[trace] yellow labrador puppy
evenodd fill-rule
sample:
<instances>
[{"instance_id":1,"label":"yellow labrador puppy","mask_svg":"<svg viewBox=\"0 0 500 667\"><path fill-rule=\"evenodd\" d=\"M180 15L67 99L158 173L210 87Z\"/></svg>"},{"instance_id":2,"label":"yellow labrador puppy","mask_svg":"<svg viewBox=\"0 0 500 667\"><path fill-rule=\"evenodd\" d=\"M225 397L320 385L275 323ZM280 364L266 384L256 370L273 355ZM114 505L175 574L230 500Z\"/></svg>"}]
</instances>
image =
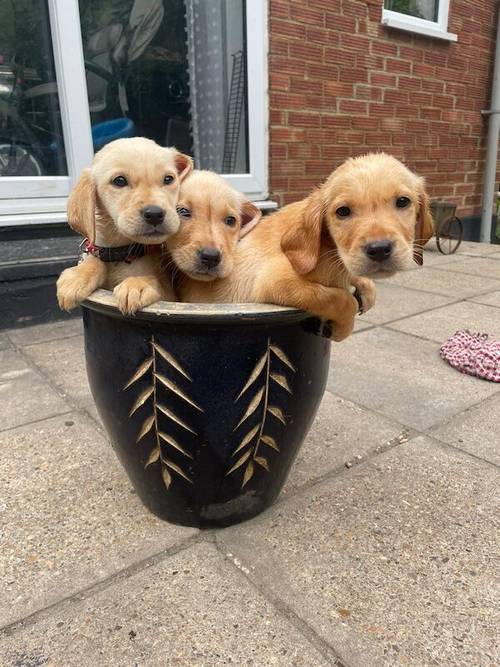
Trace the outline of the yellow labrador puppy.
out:
<instances>
[{"instance_id":1,"label":"yellow labrador puppy","mask_svg":"<svg viewBox=\"0 0 500 667\"><path fill-rule=\"evenodd\" d=\"M68 207L68 218L70 226L85 237L85 256L79 265L65 270L57 281L57 295L60 307L66 310L72 309L99 287L113 290L121 312L130 314L160 299L176 300L168 280L161 269L161 244L179 229L180 221L176 210L181 183L192 169L192 159L174 149L162 147L151 140L139 137L117 140L107 145L96 154L91 168L85 169L69 198Z\"/></svg>"}]
</instances>

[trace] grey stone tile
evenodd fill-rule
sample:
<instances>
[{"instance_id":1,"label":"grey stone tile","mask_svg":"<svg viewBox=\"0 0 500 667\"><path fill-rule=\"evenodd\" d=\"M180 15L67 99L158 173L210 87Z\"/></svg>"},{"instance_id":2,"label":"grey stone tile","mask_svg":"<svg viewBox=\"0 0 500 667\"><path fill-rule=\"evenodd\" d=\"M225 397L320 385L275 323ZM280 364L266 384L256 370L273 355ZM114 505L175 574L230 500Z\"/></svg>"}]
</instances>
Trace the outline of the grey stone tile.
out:
<instances>
[{"instance_id":1,"label":"grey stone tile","mask_svg":"<svg viewBox=\"0 0 500 667\"><path fill-rule=\"evenodd\" d=\"M498 471L492 466L419 437L376 458L275 507L251 522L224 531L217 536L227 551L237 556L253 580L295 611L352 667L398 666L491 667L498 664L498 601L494 586L499 570L494 558L499 530Z\"/></svg>"},{"instance_id":2,"label":"grey stone tile","mask_svg":"<svg viewBox=\"0 0 500 667\"><path fill-rule=\"evenodd\" d=\"M93 401L88 383L86 371L83 336L73 336L73 337L25 347L23 351L33 362L58 388L64 396L69 398L76 405L80 407L86 407L93 404Z\"/></svg>"},{"instance_id":3,"label":"grey stone tile","mask_svg":"<svg viewBox=\"0 0 500 667\"><path fill-rule=\"evenodd\" d=\"M11 344L9 339L6 334L1 333L3 334L0 334L0 351L2 351L10 348Z\"/></svg>"},{"instance_id":4,"label":"grey stone tile","mask_svg":"<svg viewBox=\"0 0 500 667\"><path fill-rule=\"evenodd\" d=\"M459 329L467 329L471 331L489 333L491 337L500 339L500 309L469 301L463 301L429 312L421 314L387 325L392 329L419 336L442 343Z\"/></svg>"},{"instance_id":5,"label":"grey stone tile","mask_svg":"<svg viewBox=\"0 0 500 667\"><path fill-rule=\"evenodd\" d=\"M329 656L325 657L248 582L246 578L224 559L212 545L200 544L177 554L99 593L70 606L64 605L50 617L34 625L23 628L2 640L6 667L28 663L26 655L33 661L28 664L62 665L66 667L125 666L138 665L152 667L176 665L188 667L217 667L230 664L237 665L309 667L334 667L336 661Z\"/></svg>"},{"instance_id":6,"label":"grey stone tile","mask_svg":"<svg viewBox=\"0 0 500 667\"><path fill-rule=\"evenodd\" d=\"M68 411L69 407L39 374L32 370L21 356L13 350L5 350L0 352L0 400L1 410L0 431L12 428L30 422L63 413Z\"/></svg>"},{"instance_id":7,"label":"grey stone tile","mask_svg":"<svg viewBox=\"0 0 500 667\"><path fill-rule=\"evenodd\" d=\"M365 315L361 315L363 316L357 316L355 320L354 327L354 332L352 333L357 333L357 332L368 328L374 325L371 322L367 321Z\"/></svg>"},{"instance_id":8,"label":"grey stone tile","mask_svg":"<svg viewBox=\"0 0 500 667\"><path fill-rule=\"evenodd\" d=\"M376 286L377 288L377 298L375 306L369 311L365 315L367 321L379 324L386 322L391 321L417 313L444 305L450 302L452 298L426 292L421 292L400 287L396 285L387 284L383 281L378 281Z\"/></svg>"},{"instance_id":9,"label":"grey stone tile","mask_svg":"<svg viewBox=\"0 0 500 667\"><path fill-rule=\"evenodd\" d=\"M487 258L483 257L469 257L451 264L447 264L437 267L440 270L482 277L486 277L493 279L500 280L500 261L491 257Z\"/></svg>"},{"instance_id":10,"label":"grey stone tile","mask_svg":"<svg viewBox=\"0 0 500 667\"><path fill-rule=\"evenodd\" d=\"M5 382L14 380L32 372L31 369L22 356L15 351L9 348L0 351L0 382Z\"/></svg>"},{"instance_id":11,"label":"grey stone tile","mask_svg":"<svg viewBox=\"0 0 500 667\"><path fill-rule=\"evenodd\" d=\"M1 591L0 625L23 617L149 556L175 544L196 533L196 531L167 524L151 514L142 506L107 442L89 422L76 413L66 415L9 431L0 433L0 449L3 453L0 469L0 530L1 538L0 561L0 587Z\"/></svg>"},{"instance_id":12,"label":"grey stone tile","mask_svg":"<svg viewBox=\"0 0 500 667\"><path fill-rule=\"evenodd\" d=\"M343 399L326 392L310 431L295 461L284 489L285 494L295 490L302 485L344 466L358 463L368 455L387 447L392 440L408 437L400 426L383 417Z\"/></svg>"},{"instance_id":13,"label":"grey stone tile","mask_svg":"<svg viewBox=\"0 0 500 667\"><path fill-rule=\"evenodd\" d=\"M21 346L34 344L82 334L82 318L75 318L22 328L12 329L7 332L10 339L15 345Z\"/></svg>"},{"instance_id":14,"label":"grey stone tile","mask_svg":"<svg viewBox=\"0 0 500 667\"><path fill-rule=\"evenodd\" d=\"M431 434L436 438L500 466L500 395L496 394L489 399L459 414L446 423L432 430Z\"/></svg>"},{"instance_id":15,"label":"grey stone tile","mask_svg":"<svg viewBox=\"0 0 500 667\"><path fill-rule=\"evenodd\" d=\"M495 307L500 308L500 291L496 291L486 294L481 295L479 296L473 297L469 300L479 303Z\"/></svg>"},{"instance_id":16,"label":"grey stone tile","mask_svg":"<svg viewBox=\"0 0 500 667\"><path fill-rule=\"evenodd\" d=\"M424 430L439 423L498 391L498 385L459 373L440 358L438 344L391 330L377 328L356 334L332 349L332 358L327 388L333 393L375 410L409 427Z\"/></svg>"},{"instance_id":17,"label":"grey stone tile","mask_svg":"<svg viewBox=\"0 0 500 667\"><path fill-rule=\"evenodd\" d=\"M465 298L489 291L500 289L500 281L484 276L467 275L444 270L445 266L440 269L432 267L398 273L385 281L389 284L392 284L442 295L457 299Z\"/></svg>"},{"instance_id":18,"label":"grey stone tile","mask_svg":"<svg viewBox=\"0 0 500 667\"><path fill-rule=\"evenodd\" d=\"M482 243L467 241L463 241L460 246L456 254L458 255L462 254L466 255L479 256L486 256L500 252L500 246L496 244Z\"/></svg>"}]
</instances>

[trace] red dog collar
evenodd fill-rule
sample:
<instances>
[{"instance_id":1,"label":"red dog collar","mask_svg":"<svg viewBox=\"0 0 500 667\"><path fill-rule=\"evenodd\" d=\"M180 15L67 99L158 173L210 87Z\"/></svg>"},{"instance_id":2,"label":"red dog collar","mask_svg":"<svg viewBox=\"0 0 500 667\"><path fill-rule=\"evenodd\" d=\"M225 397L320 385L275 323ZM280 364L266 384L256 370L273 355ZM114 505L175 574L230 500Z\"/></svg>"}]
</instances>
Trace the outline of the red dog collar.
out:
<instances>
[{"instance_id":1,"label":"red dog collar","mask_svg":"<svg viewBox=\"0 0 500 667\"><path fill-rule=\"evenodd\" d=\"M140 258L146 255L160 254L161 250L161 244L155 244L147 245L136 243L124 246L113 247L97 246L86 237L80 247L83 247L83 253L91 255L98 258L104 262L121 262L130 263L136 259Z\"/></svg>"}]
</instances>

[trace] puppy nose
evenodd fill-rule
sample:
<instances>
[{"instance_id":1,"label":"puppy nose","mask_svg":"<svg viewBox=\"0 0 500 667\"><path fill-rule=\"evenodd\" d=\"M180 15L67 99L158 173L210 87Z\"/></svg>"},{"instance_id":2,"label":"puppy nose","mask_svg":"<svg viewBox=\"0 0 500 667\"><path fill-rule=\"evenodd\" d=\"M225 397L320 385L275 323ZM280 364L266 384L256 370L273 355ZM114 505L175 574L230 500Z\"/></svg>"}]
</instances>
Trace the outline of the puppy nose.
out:
<instances>
[{"instance_id":1,"label":"puppy nose","mask_svg":"<svg viewBox=\"0 0 500 667\"><path fill-rule=\"evenodd\" d=\"M165 215L165 210L159 206L154 205L150 205L143 208L141 212L142 217L144 221L153 226L160 225L164 221Z\"/></svg>"},{"instance_id":2,"label":"puppy nose","mask_svg":"<svg viewBox=\"0 0 500 667\"><path fill-rule=\"evenodd\" d=\"M390 257L393 249L393 242L387 239L385 240L377 241L369 243L365 245L364 250L365 254L372 260L378 262L382 262Z\"/></svg>"},{"instance_id":3,"label":"puppy nose","mask_svg":"<svg viewBox=\"0 0 500 667\"><path fill-rule=\"evenodd\" d=\"M199 261L202 266L208 269L214 268L220 263L221 259L221 254L219 250L215 248L211 247L203 247L198 251Z\"/></svg>"}]
</instances>

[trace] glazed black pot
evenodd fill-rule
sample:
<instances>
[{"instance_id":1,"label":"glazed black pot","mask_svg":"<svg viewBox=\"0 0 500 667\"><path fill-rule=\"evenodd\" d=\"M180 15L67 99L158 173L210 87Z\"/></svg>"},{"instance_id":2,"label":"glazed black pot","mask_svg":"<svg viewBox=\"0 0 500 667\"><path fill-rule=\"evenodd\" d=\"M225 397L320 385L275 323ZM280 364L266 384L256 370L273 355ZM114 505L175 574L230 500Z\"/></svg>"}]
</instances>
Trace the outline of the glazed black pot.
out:
<instances>
[{"instance_id":1,"label":"glazed black pot","mask_svg":"<svg viewBox=\"0 0 500 667\"><path fill-rule=\"evenodd\" d=\"M156 515L171 522L191 526L229 525L254 516L270 505L280 492L292 463L308 431L324 392L330 353L330 342L318 334L319 322L302 311L274 306L250 304L185 304L159 303L130 317L121 315L110 292L99 290L83 304L87 372L93 397L112 444L143 503Z\"/></svg>"}]
</instances>

